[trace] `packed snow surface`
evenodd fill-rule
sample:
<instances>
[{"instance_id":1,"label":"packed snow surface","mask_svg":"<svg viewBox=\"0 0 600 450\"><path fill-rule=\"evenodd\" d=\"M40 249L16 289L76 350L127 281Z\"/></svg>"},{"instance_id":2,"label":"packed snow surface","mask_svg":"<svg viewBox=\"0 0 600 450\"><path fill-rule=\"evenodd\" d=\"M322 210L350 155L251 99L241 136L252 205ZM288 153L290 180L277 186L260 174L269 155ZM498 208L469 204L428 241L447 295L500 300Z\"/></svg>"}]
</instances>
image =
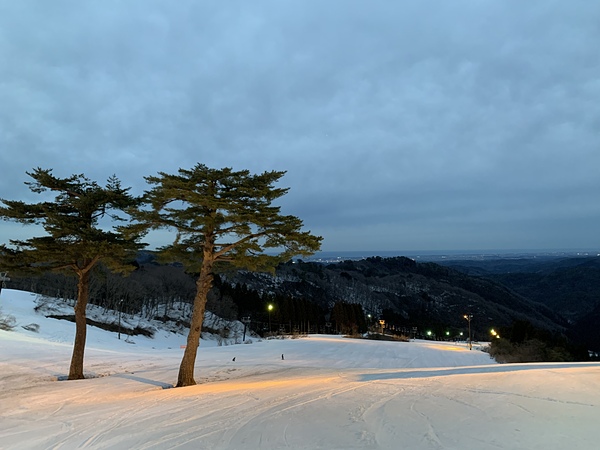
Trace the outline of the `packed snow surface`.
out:
<instances>
[{"instance_id":1,"label":"packed snow surface","mask_svg":"<svg viewBox=\"0 0 600 450\"><path fill-rule=\"evenodd\" d=\"M463 449L599 449L598 425L600 418L600 363L497 364L476 347L470 352L464 343L388 342L349 339L338 336L314 335L303 339L259 340L252 338L252 344L218 346L216 340L202 340L196 364L196 386L173 389L186 336L159 330L153 339L138 336L119 340L116 334L88 326L84 380L65 381L71 357L74 323L48 318L34 311L36 296L29 293L4 289L0 297L0 310L17 318L15 331L0 331L0 449ZM37 332L22 328L32 324L40 326Z\"/></svg>"}]
</instances>

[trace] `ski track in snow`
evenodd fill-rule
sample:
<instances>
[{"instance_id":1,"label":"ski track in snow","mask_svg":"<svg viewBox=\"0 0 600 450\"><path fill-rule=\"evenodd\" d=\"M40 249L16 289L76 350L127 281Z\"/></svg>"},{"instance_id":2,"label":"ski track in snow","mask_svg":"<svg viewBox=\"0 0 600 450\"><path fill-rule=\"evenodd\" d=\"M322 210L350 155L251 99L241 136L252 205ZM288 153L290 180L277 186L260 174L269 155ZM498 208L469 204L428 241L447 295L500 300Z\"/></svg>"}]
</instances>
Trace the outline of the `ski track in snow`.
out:
<instances>
[{"instance_id":1,"label":"ski track in snow","mask_svg":"<svg viewBox=\"0 0 600 450\"><path fill-rule=\"evenodd\" d=\"M218 348L215 342L203 341L198 353L196 374L197 386L174 388L185 336L160 333L155 340L137 337L134 345L115 339L116 335L89 327L85 364L86 380L63 381L69 366L73 323L49 319L34 313L32 295L3 289L0 300L3 312L15 315L19 325L14 332L0 332L0 449L336 449L597 449L597 424L600 417L600 363L531 364L497 365L483 351L469 351L464 344L423 342L381 342L345 339L337 336L312 336L305 339L264 341ZM20 324L40 323L40 333L24 331Z\"/></svg>"}]
</instances>

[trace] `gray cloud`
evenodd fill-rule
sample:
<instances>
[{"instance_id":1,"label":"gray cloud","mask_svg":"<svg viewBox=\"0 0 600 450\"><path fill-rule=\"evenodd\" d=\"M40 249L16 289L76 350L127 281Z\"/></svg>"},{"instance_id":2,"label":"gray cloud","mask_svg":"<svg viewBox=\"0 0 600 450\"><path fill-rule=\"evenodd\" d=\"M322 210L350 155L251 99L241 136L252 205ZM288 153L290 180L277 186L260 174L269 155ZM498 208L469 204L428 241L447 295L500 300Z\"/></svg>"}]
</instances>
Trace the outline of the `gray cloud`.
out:
<instances>
[{"instance_id":1,"label":"gray cloud","mask_svg":"<svg viewBox=\"0 0 600 450\"><path fill-rule=\"evenodd\" d=\"M324 234L324 249L363 250L598 247L600 140L600 64L598 57L600 6L588 1L505 1L362 2L349 0L224 2L194 1L40 1L0 2L0 198L26 198L25 171L37 166L53 167L57 174L81 173L102 181L113 173L140 192L145 188L142 177L161 170L169 172L201 162L210 166L289 171L282 183L292 189L282 202L285 212L299 215L314 232ZM0 228L4 240L9 228Z\"/></svg>"}]
</instances>

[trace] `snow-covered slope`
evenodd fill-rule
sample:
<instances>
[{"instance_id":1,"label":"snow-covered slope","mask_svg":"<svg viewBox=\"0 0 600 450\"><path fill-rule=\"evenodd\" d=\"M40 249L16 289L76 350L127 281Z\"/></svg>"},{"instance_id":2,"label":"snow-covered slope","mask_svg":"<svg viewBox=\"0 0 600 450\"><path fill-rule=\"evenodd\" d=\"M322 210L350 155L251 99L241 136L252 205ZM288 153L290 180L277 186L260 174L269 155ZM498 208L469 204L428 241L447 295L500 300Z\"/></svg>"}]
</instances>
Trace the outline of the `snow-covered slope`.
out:
<instances>
[{"instance_id":1,"label":"snow-covered slope","mask_svg":"<svg viewBox=\"0 0 600 450\"><path fill-rule=\"evenodd\" d=\"M14 315L18 325L14 331L0 331L0 449L56 448L181 449L459 449L595 449L600 406L600 365L595 363L497 365L485 353L460 345L425 342L382 342L344 339L336 336L312 336L302 339L261 341L254 339L252 344L220 346L212 339L203 340L198 354L195 387L172 389L186 336L158 329L153 339L139 336L118 340L116 334L89 326L85 364L86 380L61 382L68 370L74 327L74 323L48 318L34 311L36 295L4 289L0 297L1 312ZM40 327L37 333L22 327L35 323Z\"/></svg>"}]
</instances>

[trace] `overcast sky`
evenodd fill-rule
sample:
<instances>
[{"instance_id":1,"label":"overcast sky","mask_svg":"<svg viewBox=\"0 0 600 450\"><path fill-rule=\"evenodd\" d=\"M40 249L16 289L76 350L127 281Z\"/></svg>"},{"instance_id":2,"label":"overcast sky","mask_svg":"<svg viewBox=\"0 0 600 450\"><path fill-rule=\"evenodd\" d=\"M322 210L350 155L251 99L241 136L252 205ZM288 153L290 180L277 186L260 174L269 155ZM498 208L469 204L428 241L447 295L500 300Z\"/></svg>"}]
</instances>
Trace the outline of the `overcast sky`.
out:
<instances>
[{"instance_id":1,"label":"overcast sky","mask_svg":"<svg viewBox=\"0 0 600 450\"><path fill-rule=\"evenodd\" d=\"M146 188L142 177L164 171L169 173L201 163L217 168L288 171L280 184L291 188L282 202L282 212L302 218L306 229L324 237L323 250L438 250L600 248L600 2L587 0L401 0L276 0L270 1L124 0L0 0L0 198L40 201L23 183L32 167L52 168L58 177L80 172L102 183L114 173L138 195ZM3 242L27 231L1 221L0 236Z\"/></svg>"}]
</instances>

